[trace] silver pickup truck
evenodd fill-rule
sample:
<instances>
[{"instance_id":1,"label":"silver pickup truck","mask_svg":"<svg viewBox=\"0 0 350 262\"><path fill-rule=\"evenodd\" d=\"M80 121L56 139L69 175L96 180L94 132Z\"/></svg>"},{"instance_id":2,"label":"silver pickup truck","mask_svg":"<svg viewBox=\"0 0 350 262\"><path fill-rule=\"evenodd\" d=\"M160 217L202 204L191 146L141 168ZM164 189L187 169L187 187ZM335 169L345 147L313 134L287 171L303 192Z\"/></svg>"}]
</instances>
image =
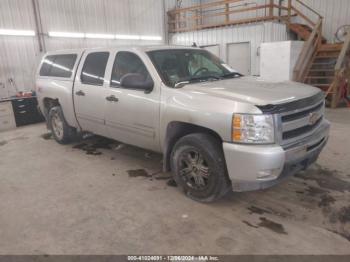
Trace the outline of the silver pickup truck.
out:
<instances>
[{"instance_id":1,"label":"silver pickup truck","mask_svg":"<svg viewBox=\"0 0 350 262\"><path fill-rule=\"evenodd\" d=\"M39 67L36 78L36 86L39 105L57 142L63 144L73 141L77 134L86 131L117 140L124 143L163 153L164 171L171 171L179 187L186 195L195 200L207 202L218 199L230 191L243 191L263 189L276 184L288 176L305 169L315 161L328 140L330 124L324 117L324 96L320 89L294 82L269 83L255 77L245 77L207 51L197 48L159 46L155 47L136 47L71 50L50 52L45 55Z\"/></svg>"}]
</instances>

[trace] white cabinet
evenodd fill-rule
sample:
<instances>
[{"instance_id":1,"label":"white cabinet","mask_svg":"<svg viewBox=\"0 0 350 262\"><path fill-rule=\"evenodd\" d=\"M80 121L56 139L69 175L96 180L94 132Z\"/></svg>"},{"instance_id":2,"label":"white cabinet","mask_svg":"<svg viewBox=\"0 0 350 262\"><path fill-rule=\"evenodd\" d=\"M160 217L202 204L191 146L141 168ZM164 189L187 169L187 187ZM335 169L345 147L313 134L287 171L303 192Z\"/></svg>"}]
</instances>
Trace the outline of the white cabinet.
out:
<instances>
[{"instance_id":1,"label":"white cabinet","mask_svg":"<svg viewBox=\"0 0 350 262\"><path fill-rule=\"evenodd\" d=\"M0 78L0 99L9 97L9 92L7 88L3 82L1 82L2 79Z\"/></svg>"},{"instance_id":2,"label":"white cabinet","mask_svg":"<svg viewBox=\"0 0 350 262\"><path fill-rule=\"evenodd\" d=\"M16 127L16 125L13 110L11 101L6 101L4 102L0 102L0 131L2 131L12 129Z\"/></svg>"},{"instance_id":3,"label":"white cabinet","mask_svg":"<svg viewBox=\"0 0 350 262\"><path fill-rule=\"evenodd\" d=\"M260 49L260 75L263 80L277 82L293 80L293 72L295 64L303 47L304 41L284 41L280 42L262 43Z\"/></svg>"}]
</instances>

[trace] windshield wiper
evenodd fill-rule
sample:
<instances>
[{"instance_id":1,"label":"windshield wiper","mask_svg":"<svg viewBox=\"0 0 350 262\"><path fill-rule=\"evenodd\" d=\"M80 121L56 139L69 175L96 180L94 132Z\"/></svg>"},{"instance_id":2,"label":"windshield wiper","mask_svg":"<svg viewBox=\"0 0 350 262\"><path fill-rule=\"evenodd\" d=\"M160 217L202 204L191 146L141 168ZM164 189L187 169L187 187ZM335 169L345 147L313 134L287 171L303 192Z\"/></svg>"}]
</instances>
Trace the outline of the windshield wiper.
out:
<instances>
[{"instance_id":1,"label":"windshield wiper","mask_svg":"<svg viewBox=\"0 0 350 262\"><path fill-rule=\"evenodd\" d=\"M188 81L177 81L176 83L175 81L174 88L180 88L184 86L186 86L184 85L191 83Z\"/></svg>"},{"instance_id":2,"label":"windshield wiper","mask_svg":"<svg viewBox=\"0 0 350 262\"><path fill-rule=\"evenodd\" d=\"M193 77L185 79L180 80L176 82L175 81L174 87L176 88L180 88L187 84L192 83L198 82L207 81L211 79L213 79L217 80L222 79L222 77L215 75L206 75L208 76L194 77Z\"/></svg>"}]
</instances>

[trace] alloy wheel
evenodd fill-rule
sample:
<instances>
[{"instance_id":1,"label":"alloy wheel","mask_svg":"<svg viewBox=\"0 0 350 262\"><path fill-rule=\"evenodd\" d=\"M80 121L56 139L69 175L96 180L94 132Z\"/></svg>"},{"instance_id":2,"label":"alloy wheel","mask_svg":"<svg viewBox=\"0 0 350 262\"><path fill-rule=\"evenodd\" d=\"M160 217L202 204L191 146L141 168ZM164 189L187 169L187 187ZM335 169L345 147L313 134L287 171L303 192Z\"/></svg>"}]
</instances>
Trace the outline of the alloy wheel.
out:
<instances>
[{"instance_id":1,"label":"alloy wheel","mask_svg":"<svg viewBox=\"0 0 350 262\"><path fill-rule=\"evenodd\" d=\"M208 187L210 174L209 169L207 162L204 158L200 152L194 149L185 151L181 154L180 161L180 176L188 186L196 190L204 190Z\"/></svg>"}]
</instances>

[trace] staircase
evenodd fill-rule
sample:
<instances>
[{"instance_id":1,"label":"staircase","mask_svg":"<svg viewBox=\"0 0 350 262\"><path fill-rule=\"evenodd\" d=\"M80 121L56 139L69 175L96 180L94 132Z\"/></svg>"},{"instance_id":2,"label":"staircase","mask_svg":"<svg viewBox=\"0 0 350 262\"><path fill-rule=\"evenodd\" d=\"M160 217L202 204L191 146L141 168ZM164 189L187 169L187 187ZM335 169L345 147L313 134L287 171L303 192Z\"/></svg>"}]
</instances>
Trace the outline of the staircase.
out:
<instances>
[{"instance_id":1,"label":"staircase","mask_svg":"<svg viewBox=\"0 0 350 262\"><path fill-rule=\"evenodd\" d=\"M315 13L318 17L317 23L314 23L307 17L291 5L292 0L289 0L289 8L295 11L302 18L307 21L309 25L298 23L293 23L289 18L286 23L291 33L297 34L297 38L305 41L303 48L296 63L294 70L294 80L308 84L317 87L325 92L327 104L333 108L338 106L339 102L344 99L350 108L350 99L347 93L349 88L350 76L350 31L347 37L347 39L344 43L336 44L327 43L327 41L322 35L322 29L323 17L315 11L309 7L307 8Z\"/></svg>"},{"instance_id":2,"label":"staircase","mask_svg":"<svg viewBox=\"0 0 350 262\"><path fill-rule=\"evenodd\" d=\"M300 40L304 40L305 41L309 38L312 33L312 28L309 26L305 24L297 23L290 23L288 27L289 27L289 30L297 35ZM328 41L324 38L322 38L322 42L325 43Z\"/></svg>"},{"instance_id":3,"label":"staircase","mask_svg":"<svg viewBox=\"0 0 350 262\"><path fill-rule=\"evenodd\" d=\"M340 101L345 100L350 105L349 89L350 77L350 32L343 44L336 44L328 43L326 39L322 35L323 16L306 4L301 0L272 0L258 1L259 4L246 0L215 0L186 7L181 7L168 11L168 27L169 33L176 33L246 24L263 22L268 21L278 21L286 24L290 32L295 34L301 40L305 40L304 45L295 65L292 80L309 84L319 88L325 92L326 100L331 107L336 107Z\"/></svg>"},{"instance_id":4,"label":"staircase","mask_svg":"<svg viewBox=\"0 0 350 262\"><path fill-rule=\"evenodd\" d=\"M314 56L311 61L309 70L303 82L317 87L321 89L325 92L327 92L330 86L335 80L335 67L336 63L341 51L342 45L336 44L322 44L316 51Z\"/></svg>"}]
</instances>

